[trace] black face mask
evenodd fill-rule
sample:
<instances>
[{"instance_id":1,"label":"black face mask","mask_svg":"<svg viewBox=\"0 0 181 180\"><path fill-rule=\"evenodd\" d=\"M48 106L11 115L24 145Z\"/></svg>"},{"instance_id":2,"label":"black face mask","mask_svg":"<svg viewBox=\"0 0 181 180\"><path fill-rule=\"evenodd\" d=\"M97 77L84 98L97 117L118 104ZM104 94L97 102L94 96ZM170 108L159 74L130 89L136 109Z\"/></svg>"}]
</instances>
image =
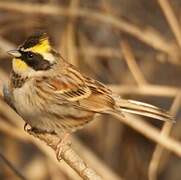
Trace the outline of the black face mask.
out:
<instances>
[{"instance_id":1,"label":"black face mask","mask_svg":"<svg viewBox=\"0 0 181 180\"><path fill-rule=\"evenodd\" d=\"M41 54L32 52L31 51L23 52L25 51L20 51L21 55L21 59L29 66L33 68L33 69L37 71L40 70L47 70L51 68L52 64L47 60L45 60Z\"/></svg>"}]
</instances>

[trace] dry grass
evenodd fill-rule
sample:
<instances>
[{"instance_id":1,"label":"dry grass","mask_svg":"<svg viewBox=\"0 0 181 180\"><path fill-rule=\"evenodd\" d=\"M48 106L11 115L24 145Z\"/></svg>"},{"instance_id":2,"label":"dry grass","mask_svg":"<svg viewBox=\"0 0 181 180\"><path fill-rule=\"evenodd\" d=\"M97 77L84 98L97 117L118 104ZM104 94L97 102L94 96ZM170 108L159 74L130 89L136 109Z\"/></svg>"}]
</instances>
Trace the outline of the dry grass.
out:
<instances>
[{"instance_id":1,"label":"dry grass","mask_svg":"<svg viewBox=\"0 0 181 180\"><path fill-rule=\"evenodd\" d=\"M105 83L115 92L126 98L142 100L159 106L170 111L176 118L176 123L172 124L160 122L146 118L142 119L130 116L127 121L118 122L107 116L97 119L82 130L74 134L77 138L72 140L72 147L88 165L92 168L104 179L113 179L156 180L179 180L181 176L181 148L180 144L181 116L180 96L181 72L180 50L181 46L180 16L181 8L179 0L170 1L166 0L151 1L143 0L134 1L128 0L115 1L111 0L86 1L80 0L51 0L37 1L27 0L25 4L18 0L8 1L0 0L0 92L4 83L7 83L10 70L11 63L6 51L18 46L27 36L38 29L45 29L50 35L55 48L68 60L86 74ZM64 161L57 162L53 151L36 139L28 135L23 130L23 120L4 103L1 96L0 107L0 151L17 170L28 179L66 179L82 179ZM0 165L0 179L18 179L17 173L1 160Z\"/></svg>"}]
</instances>

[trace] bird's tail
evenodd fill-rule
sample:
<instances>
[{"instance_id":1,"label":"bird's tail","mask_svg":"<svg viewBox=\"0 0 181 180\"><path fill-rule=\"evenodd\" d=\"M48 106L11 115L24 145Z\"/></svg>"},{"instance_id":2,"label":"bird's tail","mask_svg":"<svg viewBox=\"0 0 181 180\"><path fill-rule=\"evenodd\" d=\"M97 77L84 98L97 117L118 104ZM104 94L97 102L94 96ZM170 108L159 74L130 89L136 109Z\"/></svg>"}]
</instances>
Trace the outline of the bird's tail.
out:
<instances>
[{"instance_id":1,"label":"bird's tail","mask_svg":"<svg viewBox=\"0 0 181 180\"><path fill-rule=\"evenodd\" d=\"M116 105L116 110L127 113L130 113L144 116L153 118L164 121L169 121L167 120L173 121L174 118L166 111L162 109L152 105L145 103L133 100L125 100L120 98L119 100L116 100L117 104Z\"/></svg>"}]
</instances>

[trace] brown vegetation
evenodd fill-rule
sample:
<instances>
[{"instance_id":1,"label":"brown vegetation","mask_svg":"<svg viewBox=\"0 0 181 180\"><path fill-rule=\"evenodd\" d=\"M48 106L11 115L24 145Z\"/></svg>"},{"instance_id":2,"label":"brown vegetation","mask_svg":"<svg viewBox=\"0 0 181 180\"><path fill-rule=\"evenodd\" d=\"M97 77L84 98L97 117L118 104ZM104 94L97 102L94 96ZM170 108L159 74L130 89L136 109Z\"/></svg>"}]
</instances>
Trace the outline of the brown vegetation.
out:
<instances>
[{"instance_id":1,"label":"brown vegetation","mask_svg":"<svg viewBox=\"0 0 181 180\"><path fill-rule=\"evenodd\" d=\"M181 31L180 27L181 5L180 0L154 0L150 1L144 0L90 0L29 0L25 1L19 0L0 0L0 90L1 94L0 103L0 179L50 179L54 180L59 179L63 180L74 179L92 179L100 176L104 179L111 180L122 179L133 180L181 180L181 175L181 134L181 94L180 90L181 80ZM170 111L176 118L176 123L163 122L152 119L128 116L128 121L119 122L108 116L97 117L94 121L73 135L71 148L84 160L80 170L73 166L73 162L69 155L63 153L62 161L58 162L53 151L43 143L23 131L24 122L2 99L2 85L7 82L11 66L10 58L6 52L20 44L29 34L40 29L46 30L51 37L54 46L65 58L75 65L84 73L105 83L115 92L126 98L139 100L156 105ZM51 138L57 138L48 136L44 139L39 138L47 142ZM84 167L92 167L87 175Z\"/></svg>"}]
</instances>

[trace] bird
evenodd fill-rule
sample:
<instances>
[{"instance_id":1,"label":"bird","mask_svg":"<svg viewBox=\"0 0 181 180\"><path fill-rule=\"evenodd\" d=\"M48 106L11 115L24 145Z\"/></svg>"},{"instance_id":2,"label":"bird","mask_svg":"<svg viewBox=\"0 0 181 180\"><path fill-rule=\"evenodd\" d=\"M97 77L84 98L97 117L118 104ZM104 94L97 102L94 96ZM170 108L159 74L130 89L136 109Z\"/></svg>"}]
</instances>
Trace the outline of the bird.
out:
<instances>
[{"instance_id":1,"label":"bird","mask_svg":"<svg viewBox=\"0 0 181 180\"><path fill-rule=\"evenodd\" d=\"M145 116L164 121L173 121L173 117L166 111L160 108L147 103L122 98L118 95L114 93L104 84L82 73L74 66L64 59L52 46L48 34L44 32L36 32L31 35L16 49L7 52L12 56L12 70L9 83L3 88L4 98L18 114L22 117L26 124L30 125L32 128L42 132L53 133L63 137L59 144L59 150L62 146L64 137L68 137L66 135L84 127L87 123L91 122L96 114L109 114L116 113L120 115L120 117L125 117L125 113L130 113ZM59 157L60 153L56 155Z\"/></svg>"}]
</instances>

